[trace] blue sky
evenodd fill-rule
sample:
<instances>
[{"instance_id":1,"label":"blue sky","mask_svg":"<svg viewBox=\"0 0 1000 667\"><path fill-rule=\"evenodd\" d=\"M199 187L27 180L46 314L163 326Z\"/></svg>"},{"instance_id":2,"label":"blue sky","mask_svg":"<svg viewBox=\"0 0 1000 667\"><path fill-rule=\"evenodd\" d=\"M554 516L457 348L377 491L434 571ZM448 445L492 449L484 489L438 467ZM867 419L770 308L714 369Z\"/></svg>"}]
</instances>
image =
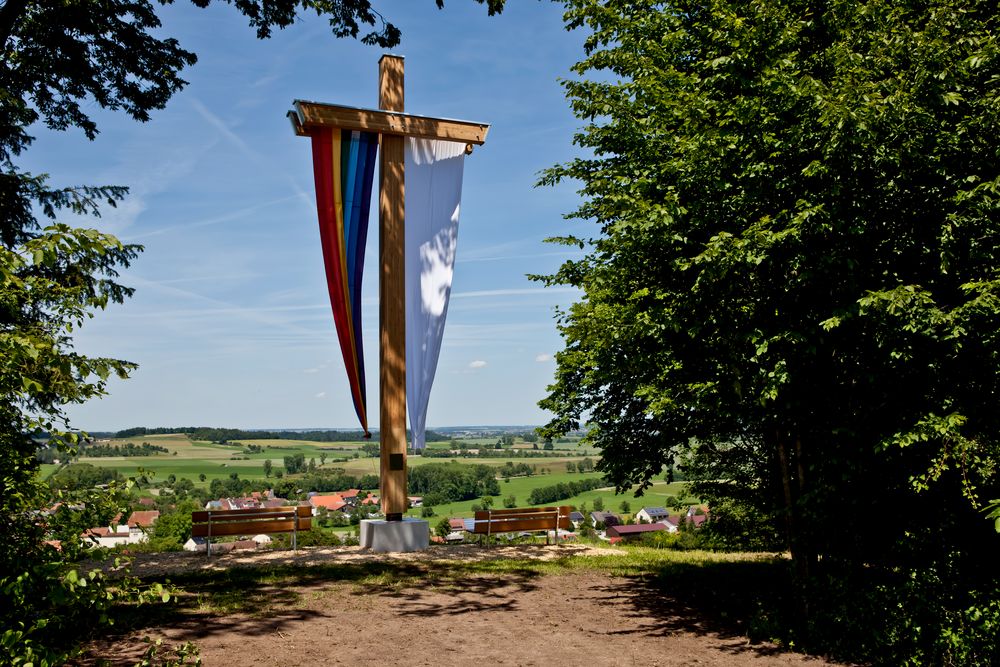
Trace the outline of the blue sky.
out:
<instances>
[{"instance_id":1,"label":"blue sky","mask_svg":"<svg viewBox=\"0 0 1000 667\"><path fill-rule=\"evenodd\" d=\"M379 49L331 37L324 20L312 16L266 41L258 41L240 16L226 5L204 10L182 3L163 8L163 31L200 57L183 75L190 84L146 124L137 124L122 115L93 109L102 134L92 143L78 133L47 133L41 127L24 166L51 175L53 184L128 184L132 196L93 225L147 248L123 280L137 289L134 299L100 314L76 336L80 351L136 361L141 367L129 381L112 383L108 397L69 410L74 426L95 431L142 425L210 425L252 428L357 427L329 309L318 237L308 139L294 137L285 115L294 98L366 107L376 106ZM501 16L488 18L485 8L468 0L449 0L442 12L423 2L382 2L379 7L403 30L403 43L392 52L406 56L406 108L408 112L492 123L489 140L466 160L458 254L449 317L428 415L428 426L543 423L547 416L536 405L554 376L551 355L561 347L552 312L574 300L572 289L544 289L524 275L553 271L571 252L541 240L573 229L561 216L575 207L575 187L534 188L538 171L577 154L570 140L581 123L572 117L558 81L581 56L582 34L564 31L560 5L547 2L511 2ZM364 312L370 422L378 425L376 225L374 219L367 252Z\"/></svg>"}]
</instances>

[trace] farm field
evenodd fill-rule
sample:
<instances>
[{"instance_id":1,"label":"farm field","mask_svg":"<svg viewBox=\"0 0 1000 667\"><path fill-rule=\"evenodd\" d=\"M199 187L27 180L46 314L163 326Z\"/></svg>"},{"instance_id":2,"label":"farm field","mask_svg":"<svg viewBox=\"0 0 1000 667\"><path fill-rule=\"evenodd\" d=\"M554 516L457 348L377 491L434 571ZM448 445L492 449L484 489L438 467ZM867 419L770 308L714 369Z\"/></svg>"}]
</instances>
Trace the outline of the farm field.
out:
<instances>
[{"instance_id":1,"label":"farm field","mask_svg":"<svg viewBox=\"0 0 1000 667\"><path fill-rule=\"evenodd\" d=\"M645 506L667 506L668 498L685 496L684 486L682 482L667 483L662 481L656 483L640 498L633 497L632 493L616 495L613 488L607 487L593 490L551 504L579 507L585 503L588 509L593 510L595 500L599 498L603 501L605 510L620 513L619 506L623 501L629 502L632 514ZM529 506L528 497L532 489L587 478L599 477L598 473L565 473L561 475L542 475L523 478L512 478L510 484L500 481L501 494L495 498L494 508L502 508L502 498L514 493L519 507ZM474 515L472 507L479 500L472 500L433 507L436 515L430 519L432 525L442 517L455 517L468 518ZM685 497L684 501L688 504L698 503L695 497ZM419 508L409 512L409 516L419 516Z\"/></svg>"},{"instance_id":2,"label":"farm field","mask_svg":"<svg viewBox=\"0 0 1000 667\"><path fill-rule=\"evenodd\" d=\"M327 454L327 461L319 470L341 469L355 477L379 473L378 458L364 456L352 458L365 442L332 442L277 440L244 440L238 445L193 441L184 435L149 435L114 441L110 444L147 443L166 448L170 453L143 457L83 457L79 461L113 469L125 476L147 475L154 484L173 474L177 479L187 478L199 487L207 487L213 479L225 479L235 472L244 480L265 480L264 461L270 459L275 470L283 468L283 457L300 454L319 463L321 454ZM542 458L432 458L410 455L407 462L412 467L454 461L467 465L483 464L498 469L508 462L528 464L538 471L536 475L499 480L500 492L494 499L494 507L502 507L504 498L513 494L518 506L527 506L530 493L534 489L566 482L599 477L599 473L567 473L567 463L580 461L583 457L569 449L556 452L567 455ZM623 501L629 502L630 514L645 506L669 506L679 499L687 504L696 502L695 498L684 498L684 484L658 481L639 499L629 493L617 494L609 487L592 490L558 502L578 507L585 503L590 510L599 498L607 511L619 512ZM434 522L440 517L472 517L472 506L481 501L474 499L434 507ZM265 451L246 454L246 445L261 446ZM42 466L42 476L48 476L57 466ZM420 508L409 511L410 516L419 516ZM496 439L484 438L483 445Z\"/></svg>"},{"instance_id":3,"label":"farm field","mask_svg":"<svg viewBox=\"0 0 1000 667\"><path fill-rule=\"evenodd\" d=\"M216 478L227 478L233 471L246 479L265 479L264 461L269 458L277 470L283 465L283 457L301 454L308 460L314 457L319 465L321 454L327 454L327 463L320 469L342 468L349 475L360 476L378 473L379 461L373 457L352 457L366 442L335 442L276 440L242 440L240 445L222 444L190 440L184 435L150 435L111 441L118 445L129 443L137 445L147 443L168 449L170 453L144 457L80 457L79 462L115 469L125 476L138 475L141 468L147 475L152 472L154 481L174 474L178 479L184 477L199 485L206 485ZM534 459L502 458L455 458L462 463L502 467L508 462L525 462L542 470L565 474L567 463L584 458L567 450L566 455ZM411 467L451 459L410 456L407 461ZM263 452L246 453L246 446L252 444L265 448ZM44 466L42 475L47 476L56 466ZM204 483L199 480L200 473L207 477ZM348 457L346 461L333 460Z\"/></svg>"}]
</instances>

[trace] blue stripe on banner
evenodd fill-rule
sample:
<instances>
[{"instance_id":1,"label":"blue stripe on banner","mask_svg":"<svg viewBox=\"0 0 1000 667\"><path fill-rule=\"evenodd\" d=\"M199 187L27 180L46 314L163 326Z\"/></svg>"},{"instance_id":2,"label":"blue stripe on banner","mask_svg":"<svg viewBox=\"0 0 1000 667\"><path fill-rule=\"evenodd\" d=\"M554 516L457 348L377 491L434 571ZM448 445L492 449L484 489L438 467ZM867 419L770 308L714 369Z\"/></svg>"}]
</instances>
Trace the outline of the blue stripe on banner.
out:
<instances>
[{"instance_id":1,"label":"blue stripe on banner","mask_svg":"<svg viewBox=\"0 0 1000 667\"><path fill-rule=\"evenodd\" d=\"M353 210L357 204L356 199L356 182L358 173L356 167L358 152L358 131L344 131L345 143L343 150L346 158L346 168L344 174L344 236L346 251L348 287L348 294L352 293L355 258L356 220L353 214Z\"/></svg>"},{"instance_id":2,"label":"blue stripe on banner","mask_svg":"<svg viewBox=\"0 0 1000 667\"><path fill-rule=\"evenodd\" d=\"M356 229L357 233L354 249L354 280L350 297L355 305L353 312L353 323L356 334L355 338L360 369L360 379L363 395L366 388L365 382L364 361L361 332L361 289L364 266L364 257L369 221L371 200L378 145L378 136L372 133L362 132L359 151L358 179L361 185Z\"/></svg>"}]
</instances>

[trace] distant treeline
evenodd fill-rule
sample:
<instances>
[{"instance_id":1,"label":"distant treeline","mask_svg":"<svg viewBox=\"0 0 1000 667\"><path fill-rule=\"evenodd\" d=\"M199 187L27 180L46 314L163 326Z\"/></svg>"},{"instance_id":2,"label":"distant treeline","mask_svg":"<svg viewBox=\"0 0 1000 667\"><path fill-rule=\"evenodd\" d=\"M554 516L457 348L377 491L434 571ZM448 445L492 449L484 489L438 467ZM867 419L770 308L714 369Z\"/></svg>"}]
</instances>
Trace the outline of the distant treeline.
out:
<instances>
[{"instance_id":1,"label":"distant treeline","mask_svg":"<svg viewBox=\"0 0 1000 667\"><path fill-rule=\"evenodd\" d=\"M281 479L268 481L241 479L235 471L226 479L213 479L210 483L207 498L214 499L225 497L239 497L255 491L261 491L270 488L277 497L289 499L304 499L307 491L333 492L351 489L379 489L379 480L377 475L367 475L356 477L345 473L343 469L338 468L325 471L316 471L296 480Z\"/></svg>"},{"instance_id":2,"label":"distant treeline","mask_svg":"<svg viewBox=\"0 0 1000 667\"><path fill-rule=\"evenodd\" d=\"M127 443L119 445L103 444L88 445L80 448L78 455L82 457L126 457L149 456L169 453L168 449L160 446L144 442L138 445L131 443Z\"/></svg>"},{"instance_id":3,"label":"distant treeline","mask_svg":"<svg viewBox=\"0 0 1000 667\"><path fill-rule=\"evenodd\" d=\"M114 438L129 438L147 435L160 435L182 433L191 433L199 428L198 427L159 427L155 428L137 427L122 430L114 433Z\"/></svg>"},{"instance_id":4,"label":"distant treeline","mask_svg":"<svg viewBox=\"0 0 1000 667\"><path fill-rule=\"evenodd\" d=\"M101 484L106 484L112 481L120 481L124 478L120 473L113 469L98 467L88 463L79 463L69 465L60 469L47 479L48 485L55 490L76 491L89 489Z\"/></svg>"},{"instance_id":5,"label":"distant treeline","mask_svg":"<svg viewBox=\"0 0 1000 667\"><path fill-rule=\"evenodd\" d=\"M180 433L186 434L193 440L200 440L221 443L225 443L234 440L270 439L328 442L352 442L364 440L364 434L360 431L265 431L203 427L136 427L116 432L115 438L129 438L147 435L158 435ZM427 442L436 442L445 441L449 438L431 431L426 431ZM378 432L373 430L373 441L378 441Z\"/></svg>"},{"instance_id":6,"label":"distant treeline","mask_svg":"<svg viewBox=\"0 0 1000 667\"><path fill-rule=\"evenodd\" d=\"M71 456L65 452L60 452L57 447L45 445L40 447L36 450L36 459L41 463L51 464L58 460L65 460L80 457L129 457L150 456L170 453L166 448L148 443L137 445L133 443L126 443L121 445L99 444L84 445L79 447L75 455Z\"/></svg>"},{"instance_id":7,"label":"distant treeline","mask_svg":"<svg viewBox=\"0 0 1000 667\"><path fill-rule=\"evenodd\" d=\"M408 475L408 490L410 494L423 496L423 505L432 506L472 499L484 496L491 496L500 494L500 488L493 468L480 464L471 465L455 463L431 463L411 468Z\"/></svg>"},{"instance_id":8,"label":"distant treeline","mask_svg":"<svg viewBox=\"0 0 1000 667\"><path fill-rule=\"evenodd\" d=\"M536 505L550 503L572 497L581 493L609 485L603 478L593 478L563 483L534 489L530 493L528 500L529 504Z\"/></svg>"}]
</instances>

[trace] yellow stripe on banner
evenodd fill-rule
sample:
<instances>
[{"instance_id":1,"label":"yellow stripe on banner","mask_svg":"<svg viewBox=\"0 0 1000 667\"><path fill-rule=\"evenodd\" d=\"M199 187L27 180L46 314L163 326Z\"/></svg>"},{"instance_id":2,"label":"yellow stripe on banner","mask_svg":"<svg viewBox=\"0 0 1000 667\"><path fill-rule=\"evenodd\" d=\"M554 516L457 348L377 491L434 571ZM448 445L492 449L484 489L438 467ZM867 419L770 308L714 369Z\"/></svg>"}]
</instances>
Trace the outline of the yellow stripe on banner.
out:
<instances>
[{"instance_id":1,"label":"yellow stripe on banner","mask_svg":"<svg viewBox=\"0 0 1000 667\"><path fill-rule=\"evenodd\" d=\"M357 366L357 347L354 340L352 304L350 300L346 253L347 240L345 236L344 205L344 196L342 182L342 150L341 131L335 128L333 132L332 149L332 160L333 192L335 213L341 270L342 283L340 287L344 297L345 308L348 320L347 325L352 348L350 356L353 361L355 367L353 375L357 376L359 370Z\"/></svg>"}]
</instances>

